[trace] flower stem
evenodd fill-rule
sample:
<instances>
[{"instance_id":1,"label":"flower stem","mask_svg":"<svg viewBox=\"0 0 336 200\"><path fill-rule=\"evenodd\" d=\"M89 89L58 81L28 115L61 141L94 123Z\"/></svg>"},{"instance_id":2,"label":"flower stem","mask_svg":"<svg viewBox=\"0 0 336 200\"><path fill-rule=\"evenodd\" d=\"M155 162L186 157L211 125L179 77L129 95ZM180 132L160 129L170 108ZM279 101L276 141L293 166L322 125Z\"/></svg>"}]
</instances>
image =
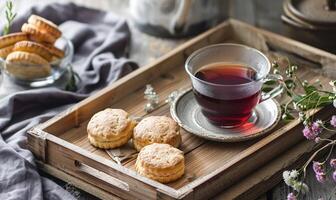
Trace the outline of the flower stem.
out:
<instances>
[{"instance_id":1,"label":"flower stem","mask_svg":"<svg viewBox=\"0 0 336 200\"><path fill-rule=\"evenodd\" d=\"M313 95L317 93L318 92L314 91L312 92L298 101L297 104L301 103L302 101L307 99L308 98L309 98Z\"/></svg>"},{"instance_id":2,"label":"flower stem","mask_svg":"<svg viewBox=\"0 0 336 200\"><path fill-rule=\"evenodd\" d=\"M321 96L319 96L319 98L316 104L314 109L312 110L315 111L316 110L320 102L321 98ZM314 120L314 115L311 116L312 120L313 122Z\"/></svg>"},{"instance_id":3,"label":"flower stem","mask_svg":"<svg viewBox=\"0 0 336 200\"><path fill-rule=\"evenodd\" d=\"M304 86L301 80L298 76L294 75L296 76L294 76L295 78L299 83L302 88L304 88Z\"/></svg>"},{"instance_id":4,"label":"flower stem","mask_svg":"<svg viewBox=\"0 0 336 200\"><path fill-rule=\"evenodd\" d=\"M310 163L316 156L318 153L332 145L334 145L336 142L336 140L332 140L334 141L330 142L323 146L314 153L303 166L302 168L304 173L306 172L306 169L307 167Z\"/></svg>"},{"instance_id":5,"label":"flower stem","mask_svg":"<svg viewBox=\"0 0 336 200\"><path fill-rule=\"evenodd\" d=\"M323 128L328 131L332 132L336 132L336 130L331 129L327 128L323 123L321 124L322 128Z\"/></svg>"},{"instance_id":6,"label":"flower stem","mask_svg":"<svg viewBox=\"0 0 336 200\"><path fill-rule=\"evenodd\" d=\"M333 146L332 144L329 152L326 158L322 163L323 164L325 164L327 161L327 159L328 161L332 153L334 147L334 143Z\"/></svg>"}]
</instances>

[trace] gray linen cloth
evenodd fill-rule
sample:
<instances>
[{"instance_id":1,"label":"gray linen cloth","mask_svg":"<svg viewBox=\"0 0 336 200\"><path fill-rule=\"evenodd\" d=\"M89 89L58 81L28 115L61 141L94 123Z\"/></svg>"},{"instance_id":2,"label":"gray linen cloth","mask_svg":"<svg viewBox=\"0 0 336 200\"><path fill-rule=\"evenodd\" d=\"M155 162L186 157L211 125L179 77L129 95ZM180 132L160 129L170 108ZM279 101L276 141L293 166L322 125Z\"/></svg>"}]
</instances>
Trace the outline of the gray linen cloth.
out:
<instances>
[{"instance_id":1,"label":"gray linen cloth","mask_svg":"<svg viewBox=\"0 0 336 200\"><path fill-rule=\"evenodd\" d=\"M72 92L68 92L56 87L51 87L36 89L32 89L12 94L0 100L0 199L5 200L32 199L36 200L43 199L72 199L73 197L62 188L50 180L40 176L37 170L32 153L26 149L26 145L27 139L26 132L35 125L51 118L61 111L73 104L83 99L97 90L113 82L124 75L136 69L137 65L124 57L128 47L130 39L130 33L126 21L115 16L111 13L81 7L71 4L51 4L46 6L34 7L26 13L18 16L13 26L12 32L19 31L21 26L33 12L34 13L51 20L57 24L59 24L64 36L69 38L73 42L75 49L75 55L73 64L75 72L78 72L82 80L76 93Z\"/></svg>"}]
</instances>

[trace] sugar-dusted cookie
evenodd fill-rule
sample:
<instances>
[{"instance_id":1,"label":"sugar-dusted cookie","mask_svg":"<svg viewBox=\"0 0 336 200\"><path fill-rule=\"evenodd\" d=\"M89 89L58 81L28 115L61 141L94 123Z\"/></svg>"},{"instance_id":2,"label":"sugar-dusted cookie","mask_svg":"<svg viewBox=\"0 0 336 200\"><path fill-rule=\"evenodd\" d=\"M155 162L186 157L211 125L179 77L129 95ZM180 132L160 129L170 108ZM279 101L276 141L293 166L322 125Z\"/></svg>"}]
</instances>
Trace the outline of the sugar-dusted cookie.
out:
<instances>
[{"instance_id":1,"label":"sugar-dusted cookie","mask_svg":"<svg viewBox=\"0 0 336 200\"><path fill-rule=\"evenodd\" d=\"M9 45L11 46L4 47L0 49L0 57L4 59L6 58L8 54L10 54L13 50L14 45Z\"/></svg>"},{"instance_id":2,"label":"sugar-dusted cookie","mask_svg":"<svg viewBox=\"0 0 336 200\"><path fill-rule=\"evenodd\" d=\"M25 52L34 53L39 55L49 62L51 61L53 55L51 53L48 48L44 46L41 44L35 42L29 41L19 41L21 42L17 42L14 46L14 51L21 51Z\"/></svg>"},{"instance_id":3,"label":"sugar-dusted cookie","mask_svg":"<svg viewBox=\"0 0 336 200\"><path fill-rule=\"evenodd\" d=\"M44 32L39 29L35 26L34 25L25 23L21 28L21 31L28 34L30 39L37 42L46 42L52 44L56 41L57 38L50 34L46 32Z\"/></svg>"},{"instance_id":4,"label":"sugar-dusted cookie","mask_svg":"<svg viewBox=\"0 0 336 200\"><path fill-rule=\"evenodd\" d=\"M94 146L105 149L114 148L119 147L127 143L132 136L134 125L135 127L135 122L129 118L128 113L121 109L114 109L108 108L95 114L90 120L87 127L88 137L90 143Z\"/></svg>"},{"instance_id":5,"label":"sugar-dusted cookie","mask_svg":"<svg viewBox=\"0 0 336 200\"><path fill-rule=\"evenodd\" d=\"M185 164L183 152L176 148L172 146L167 144L163 144L153 143L142 148L138 155L135 166L137 172L142 175L151 179L158 181L162 183L166 183L174 181L182 177L185 171Z\"/></svg>"},{"instance_id":6,"label":"sugar-dusted cookie","mask_svg":"<svg viewBox=\"0 0 336 200\"><path fill-rule=\"evenodd\" d=\"M169 144L175 147L179 146L181 142L180 128L178 124L171 118L166 116L151 116L146 118L145 118L139 122L139 123L134 129L133 139L134 147L139 151L145 146L154 143L164 143Z\"/></svg>"},{"instance_id":7,"label":"sugar-dusted cookie","mask_svg":"<svg viewBox=\"0 0 336 200\"><path fill-rule=\"evenodd\" d=\"M17 42L25 40L28 40L28 38L27 34L22 32L17 32L19 33L13 33L5 35L0 37L0 48L2 48L7 47L16 43Z\"/></svg>"},{"instance_id":8,"label":"sugar-dusted cookie","mask_svg":"<svg viewBox=\"0 0 336 200\"><path fill-rule=\"evenodd\" d=\"M46 19L36 15L31 15L28 20L28 23L33 25L44 32L46 32L52 35L56 38L59 38L62 34L60 30L58 29L57 25L50 21Z\"/></svg>"},{"instance_id":9,"label":"sugar-dusted cookie","mask_svg":"<svg viewBox=\"0 0 336 200\"><path fill-rule=\"evenodd\" d=\"M37 54L19 51L14 51L7 56L6 61L5 67L8 72L18 78L27 80L31 79L42 78L47 76L50 75L51 71L51 67L49 63L45 59L38 55Z\"/></svg>"}]
</instances>

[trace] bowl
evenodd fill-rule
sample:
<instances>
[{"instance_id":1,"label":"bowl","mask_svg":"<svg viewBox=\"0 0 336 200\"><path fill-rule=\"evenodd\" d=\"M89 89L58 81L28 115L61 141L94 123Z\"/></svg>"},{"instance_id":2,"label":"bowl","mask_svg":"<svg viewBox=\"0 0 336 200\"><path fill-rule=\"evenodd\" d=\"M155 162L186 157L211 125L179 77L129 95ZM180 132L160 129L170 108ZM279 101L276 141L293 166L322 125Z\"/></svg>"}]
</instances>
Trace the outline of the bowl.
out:
<instances>
[{"instance_id":1,"label":"bowl","mask_svg":"<svg viewBox=\"0 0 336 200\"><path fill-rule=\"evenodd\" d=\"M73 58L74 52L74 48L72 43L68 38L62 37L56 41L54 45L58 48L64 51L64 57L60 59L56 59L50 62L50 68L49 65L31 64L24 64L10 63L4 59L0 58L0 65L5 75L9 77L13 81L18 84L33 87L41 87L52 84L62 76L68 69L71 64Z\"/></svg>"}]
</instances>

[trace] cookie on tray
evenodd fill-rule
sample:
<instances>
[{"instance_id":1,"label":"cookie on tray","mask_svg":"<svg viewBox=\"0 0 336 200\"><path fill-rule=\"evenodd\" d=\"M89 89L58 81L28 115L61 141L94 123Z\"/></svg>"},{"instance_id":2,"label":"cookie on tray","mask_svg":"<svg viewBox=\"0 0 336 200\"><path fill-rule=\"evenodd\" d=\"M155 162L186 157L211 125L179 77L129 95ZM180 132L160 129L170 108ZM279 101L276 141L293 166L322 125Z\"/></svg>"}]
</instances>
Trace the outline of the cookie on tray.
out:
<instances>
[{"instance_id":1,"label":"cookie on tray","mask_svg":"<svg viewBox=\"0 0 336 200\"><path fill-rule=\"evenodd\" d=\"M9 73L10 73L21 79L33 79L45 77L51 74L51 67L49 63L45 59L38 55L37 54L20 51L14 51L7 56L6 61L5 67Z\"/></svg>"},{"instance_id":2,"label":"cookie on tray","mask_svg":"<svg viewBox=\"0 0 336 200\"><path fill-rule=\"evenodd\" d=\"M127 143L132 136L135 123L131 118L130 120L128 113L121 109L114 109L108 108L95 114L90 120L87 127L88 137L89 141L93 146L104 149L116 148L121 146Z\"/></svg>"},{"instance_id":3,"label":"cookie on tray","mask_svg":"<svg viewBox=\"0 0 336 200\"><path fill-rule=\"evenodd\" d=\"M154 143L164 143L169 144L175 147L179 146L181 142L180 128L178 124L171 118L166 116L150 116L140 121L138 125L134 128L133 141L134 146L138 152L147 145Z\"/></svg>"},{"instance_id":4,"label":"cookie on tray","mask_svg":"<svg viewBox=\"0 0 336 200\"><path fill-rule=\"evenodd\" d=\"M162 183L166 183L174 181L182 177L185 171L185 161L184 156L182 151L168 144L153 143L142 148L138 155L135 166L136 170L139 174Z\"/></svg>"}]
</instances>

